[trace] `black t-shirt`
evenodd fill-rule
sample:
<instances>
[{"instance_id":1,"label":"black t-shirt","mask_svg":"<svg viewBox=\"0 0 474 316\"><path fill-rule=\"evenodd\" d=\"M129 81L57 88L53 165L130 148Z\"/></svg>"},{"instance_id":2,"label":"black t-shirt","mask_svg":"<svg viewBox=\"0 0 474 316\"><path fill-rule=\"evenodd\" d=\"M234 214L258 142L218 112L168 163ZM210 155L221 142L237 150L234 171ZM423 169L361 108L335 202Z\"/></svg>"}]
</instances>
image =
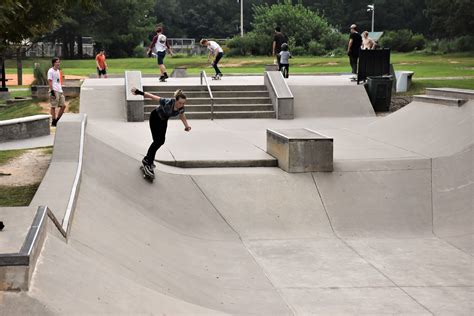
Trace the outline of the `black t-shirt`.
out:
<instances>
[{"instance_id":1,"label":"black t-shirt","mask_svg":"<svg viewBox=\"0 0 474 316\"><path fill-rule=\"evenodd\" d=\"M276 54L280 52L281 50L281 45L284 43L288 43L288 39L287 38L283 33L279 32L274 35L274 37L273 41L276 42L275 48L275 52Z\"/></svg>"},{"instance_id":2,"label":"black t-shirt","mask_svg":"<svg viewBox=\"0 0 474 316\"><path fill-rule=\"evenodd\" d=\"M350 40L351 38L353 42L352 43L350 54L352 56L359 56L360 49L362 44L362 38L360 34L358 33L351 33L350 36Z\"/></svg>"},{"instance_id":3,"label":"black t-shirt","mask_svg":"<svg viewBox=\"0 0 474 316\"><path fill-rule=\"evenodd\" d=\"M176 99L172 98L161 98L159 102L159 106L157 107L157 111L161 119L163 120L176 116L185 112L185 108L183 107L177 110L174 109L175 103L176 103Z\"/></svg>"}]
</instances>

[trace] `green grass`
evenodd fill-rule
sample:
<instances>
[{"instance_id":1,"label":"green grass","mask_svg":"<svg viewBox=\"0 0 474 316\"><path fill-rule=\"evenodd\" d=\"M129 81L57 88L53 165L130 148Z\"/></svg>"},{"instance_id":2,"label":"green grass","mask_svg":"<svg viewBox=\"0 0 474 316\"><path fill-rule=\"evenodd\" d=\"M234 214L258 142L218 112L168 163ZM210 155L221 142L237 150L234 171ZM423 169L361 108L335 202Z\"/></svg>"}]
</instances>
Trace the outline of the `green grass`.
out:
<instances>
[{"instance_id":1,"label":"green grass","mask_svg":"<svg viewBox=\"0 0 474 316\"><path fill-rule=\"evenodd\" d=\"M80 98L78 97L77 97L69 100L69 112L75 113L79 113Z\"/></svg>"},{"instance_id":2,"label":"green grass","mask_svg":"<svg viewBox=\"0 0 474 316\"><path fill-rule=\"evenodd\" d=\"M5 120L24 117L33 115L42 114L42 108L36 102L32 101L24 101L9 107L0 111L0 121Z\"/></svg>"},{"instance_id":3,"label":"green grass","mask_svg":"<svg viewBox=\"0 0 474 316\"><path fill-rule=\"evenodd\" d=\"M18 150L10 150L0 151L0 166L4 164L5 164L11 160L21 156L23 154L28 150L22 149Z\"/></svg>"},{"instance_id":4,"label":"green grass","mask_svg":"<svg viewBox=\"0 0 474 316\"><path fill-rule=\"evenodd\" d=\"M432 77L473 76L474 64L474 56L470 54L458 54L432 55L424 53L392 53L391 60L396 70L404 70L415 71L416 78ZM307 74L349 72L350 68L347 56L330 57L296 56L291 61L291 73L309 73ZM273 57L259 56L231 57L225 56L221 63L224 73L262 73L264 66L273 62ZM156 60L152 58L128 58L124 59L107 59L110 74L121 74L126 70L139 70L147 74L157 74ZM175 58L167 57L165 61L167 67L170 71L177 66L184 66L188 67L188 73L195 74L204 69L211 69L206 56L181 57ZM95 62L92 58L85 60L62 60L62 66L65 74L87 76L95 73ZM51 59L28 59L23 62L25 73L32 73L33 63L38 62L48 67ZM8 73L16 73L14 61L8 60L6 64Z\"/></svg>"},{"instance_id":5,"label":"green grass","mask_svg":"<svg viewBox=\"0 0 474 316\"><path fill-rule=\"evenodd\" d=\"M8 207L25 206L29 205L36 192L38 188L40 183L24 186L0 186L0 207Z\"/></svg>"}]
</instances>

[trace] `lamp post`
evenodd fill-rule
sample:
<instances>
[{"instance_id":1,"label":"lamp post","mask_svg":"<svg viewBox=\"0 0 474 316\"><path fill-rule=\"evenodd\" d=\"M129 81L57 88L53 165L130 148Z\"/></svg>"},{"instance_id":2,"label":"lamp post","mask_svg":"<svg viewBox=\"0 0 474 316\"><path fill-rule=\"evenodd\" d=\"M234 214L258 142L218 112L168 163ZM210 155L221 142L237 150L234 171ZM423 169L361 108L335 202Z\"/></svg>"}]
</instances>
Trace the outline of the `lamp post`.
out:
<instances>
[{"instance_id":1,"label":"lamp post","mask_svg":"<svg viewBox=\"0 0 474 316\"><path fill-rule=\"evenodd\" d=\"M375 5L373 4L371 5L367 5L367 12L372 12L372 23L371 32L374 32L374 21L375 9Z\"/></svg>"},{"instance_id":2,"label":"lamp post","mask_svg":"<svg viewBox=\"0 0 474 316\"><path fill-rule=\"evenodd\" d=\"M243 0L237 0L238 4L239 2L241 6L240 9L240 23L241 37L245 36L244 35L243 24Z\"/></svg>"}]
</instances>

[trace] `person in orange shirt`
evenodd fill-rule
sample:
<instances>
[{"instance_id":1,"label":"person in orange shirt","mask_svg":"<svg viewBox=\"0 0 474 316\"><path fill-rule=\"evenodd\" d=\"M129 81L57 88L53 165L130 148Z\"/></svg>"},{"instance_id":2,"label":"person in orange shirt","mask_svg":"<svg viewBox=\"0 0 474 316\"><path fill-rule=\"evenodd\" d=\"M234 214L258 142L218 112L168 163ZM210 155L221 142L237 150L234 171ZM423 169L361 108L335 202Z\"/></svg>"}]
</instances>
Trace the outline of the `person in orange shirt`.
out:
<instances>
[{"instance_id":1,"label":"person in orange shirt","mask_svg":"<svg viewBox=\"0 0 474 316\"><path fill-rule=\"evenodd\" d=\"M107 75L107 66L105 52L102 48L96 56L96 64L97 68L98 78L101 78L102 74L105 78L109 77Z\"/></svg>"}]
</instances>

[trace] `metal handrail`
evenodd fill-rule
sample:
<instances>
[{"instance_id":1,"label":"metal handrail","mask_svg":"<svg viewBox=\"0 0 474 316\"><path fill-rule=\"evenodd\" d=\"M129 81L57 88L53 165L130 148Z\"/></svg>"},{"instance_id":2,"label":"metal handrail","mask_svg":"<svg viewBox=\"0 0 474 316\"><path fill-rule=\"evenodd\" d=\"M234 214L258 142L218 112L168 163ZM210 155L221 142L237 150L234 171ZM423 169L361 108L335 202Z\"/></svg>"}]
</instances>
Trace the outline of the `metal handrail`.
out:
<instances>
[{"instance_id":1,"label":"metal handrail","mask_svg":"<svg viewBox=\"0 0 474 316\"><path fill-rule=\"evenodd\" d=\"M206 83L210 98L211 104L211 120L213 120L214 113L214 98L208 81L206 73L203 69L200 73L200 84L203 85L203 77Z\"/></svg>"}]
</instances>

